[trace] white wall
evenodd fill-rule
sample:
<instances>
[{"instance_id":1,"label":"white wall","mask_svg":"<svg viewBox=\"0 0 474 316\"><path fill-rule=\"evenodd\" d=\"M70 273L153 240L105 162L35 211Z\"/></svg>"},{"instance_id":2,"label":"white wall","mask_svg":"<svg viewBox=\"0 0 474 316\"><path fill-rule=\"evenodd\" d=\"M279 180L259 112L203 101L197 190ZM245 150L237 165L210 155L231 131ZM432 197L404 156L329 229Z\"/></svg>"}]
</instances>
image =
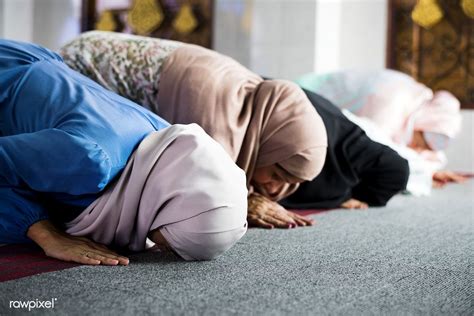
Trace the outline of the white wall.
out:
<instances>
[{"instance_id":1,"label":"white wall","mask_svg":"<svg viewBox=\"0 0 474 316\"><path fill-rule=\"evenodd\" d=\"M387 21L387 0L216 0L215 15L214 48L218 51L233 57L257 73L273 77L293 79L307 72L316 72L321 73L349 68L385 68L385 60Z\"/></svg>"},{"instance_id":2,"label":"white wall","mask_svg":"<svg viewBox=\"0 0 474 316\"><path fill-rule=\"evenodd\" d=\"M353 69L357 68L368 69L378 69L385 68L386 54L388 7L388 0L342 0L340 23L340 34L339 38L340 44L340 51L338 67L344 69Z\"/></svg>"},{"instance_id":3,"label":"white wall","mask_svg":"<svg viewBox=\"0 0 474 316\"><path fill-rule=\"evenodd\" d=\"M0 0L0 7L3 9L0 13L0 22L2 25L2 30L1 37L4 38L13 39L23 41L32 41L33 23L33 0Z\"/></svg>"},{"instance_id":4,"label":"white wall","mask_svg":"<svg viewBox=\"0 0 474 316\"><path fill-rule=\"evenodd\" d=\"M4 5L4 1L2 0L0 0L0 19L1 17L0 24L0 39L1 37L1 36L4 32L4 9L5 11Z\"/></svg>"},{"instance_id":5,"label":"white wall","mask_svg":"<svg viewBox=\"0 0 474 316\"><path fill-rule=\"evenodd\" d=\"M343 0L319 0L314 2L317 4L315 20L316 20L316 31L313 39L315 48L315 53L312 68L305 71L305 73L311 72L324 73L340 69L341 51L341 34L343 27L341 18L343 5Z\"/></svg>"},{"instance_id":6,"label":"white wall","mask_svg":"<svg viewBox=\"0 0 474 316\"><path fill-rule=\"evenodd\" d=\"M213 48L220 52L231 56L249 68L258 73L269 77L290 78L297 76L314 67L315 41L315 27L316 1L309 0L215 0L215 22Z\"/></svg>"},{"instance_id":7,"label":"white wall","mask_svg":"<svg viewBox=\"0 0 474 316\"><path fill-rule=\"evenodd\" d=\"M80 26L80 6L81 0L0 0L0 37L10 39L32 42L39 44L51 49L55 50L74 37L79 34Z\"/></svg>"},{"instance_id":8,"label":"white wall","mask_svg":"<svg viewBox=\"0 0 474 316\"><path fill-rule=\"evenodd\" d=\"M80 33L80 8L81 0L34 0L33 41L48 48L56 50L57 49Z\"/></svg>"},{"instance_id":9,"label":"white wall","mask_svg":"<svg viewBox=\"0 0 474 316\"><path fill-rule=\"evenodd\" d=\"M213 47L218 51L234 58L246 66L250 66L250 54L251 48L250 46L253 21L253 0L229 0L225 1L219 0L215 0L214 12Z\"/></svg>"}]
</instances>

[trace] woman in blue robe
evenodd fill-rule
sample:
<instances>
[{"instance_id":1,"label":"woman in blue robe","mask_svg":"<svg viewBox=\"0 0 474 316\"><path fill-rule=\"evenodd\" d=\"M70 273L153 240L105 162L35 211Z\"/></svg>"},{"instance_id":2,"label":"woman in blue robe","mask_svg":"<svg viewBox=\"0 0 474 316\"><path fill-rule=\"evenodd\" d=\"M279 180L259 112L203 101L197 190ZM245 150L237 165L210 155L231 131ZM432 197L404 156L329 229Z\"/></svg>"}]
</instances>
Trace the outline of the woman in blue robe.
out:
<instances>
[{"instance_id":1,"label":"woman in blue robe","mask_svg":"<svg viewBox=\"0 0 474 316\"><path fill-rule=\"evenodd\" d=\"M79 252L92 251L100 255L102 264L128 264L128 259L117 255L103 246L81 237L72 237L55 228L50 221L51 212L64 220L73 219L98 197L103 189L123 170L132 152L149 133L170 126L167 122L142 107L103 88L91 80L68 68L59 55L37 45L0 39L0 243L19 243L35 241L48 255L63 260L97 264L97 260L78 257Z\"/></svg>"}]
</instances>

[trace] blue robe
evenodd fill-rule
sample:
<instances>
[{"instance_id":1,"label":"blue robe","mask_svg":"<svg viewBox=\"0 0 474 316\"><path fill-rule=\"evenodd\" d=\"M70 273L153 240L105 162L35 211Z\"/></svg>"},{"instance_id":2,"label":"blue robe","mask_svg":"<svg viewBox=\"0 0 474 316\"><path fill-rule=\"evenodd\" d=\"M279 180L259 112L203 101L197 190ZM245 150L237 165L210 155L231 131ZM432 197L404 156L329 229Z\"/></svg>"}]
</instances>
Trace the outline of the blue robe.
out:
<instances>
[{"instance_id":1,"label":"blue robe","mask_svg":"<svg viewBox=\"0 0 474 316\"><path fill-rule=\"evenodd\" d=\"M70 69L56 53L36 45L0 39L0 243L27 242L26 232L31 225L40 220L48 218L49 207L56 208L65 213L74 210L83 210L96 198L109 182L119 175L133 151L148 133L170 126L167 122L140 106L102 87L93 81Z\"/></svg>"}]
</instances>

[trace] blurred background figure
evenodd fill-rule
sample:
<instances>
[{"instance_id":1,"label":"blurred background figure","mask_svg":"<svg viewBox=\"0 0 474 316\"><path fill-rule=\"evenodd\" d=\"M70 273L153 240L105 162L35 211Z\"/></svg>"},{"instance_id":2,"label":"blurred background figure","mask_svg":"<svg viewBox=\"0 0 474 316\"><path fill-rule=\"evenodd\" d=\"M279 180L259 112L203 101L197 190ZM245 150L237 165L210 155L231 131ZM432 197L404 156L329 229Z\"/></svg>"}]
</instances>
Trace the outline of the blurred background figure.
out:
<instances>
[{"instance_id":1,"label":"blurred background figure","mask_svg":"<svg viewBox=\"0 0 474 316\"><path fill-rule=\"evenodd\" d=\"M447 160L444 151L454 137L458 135L461 127L460 101L449 92L442 90L436 92L405 74L397 71L385 69L377 71L370 71L350 70L319 75L315 74L308 74L296 80L303 87L327 98L343 111L350 119L363 128L372 139L390 146L411 162L410 166L412 178L408 185L408 190L415 194L429 194L431 185L438 188L449 182L462 182L466 180L464 176L458 173L441 169L446 168Z\"/></svg>"}]
</instances>

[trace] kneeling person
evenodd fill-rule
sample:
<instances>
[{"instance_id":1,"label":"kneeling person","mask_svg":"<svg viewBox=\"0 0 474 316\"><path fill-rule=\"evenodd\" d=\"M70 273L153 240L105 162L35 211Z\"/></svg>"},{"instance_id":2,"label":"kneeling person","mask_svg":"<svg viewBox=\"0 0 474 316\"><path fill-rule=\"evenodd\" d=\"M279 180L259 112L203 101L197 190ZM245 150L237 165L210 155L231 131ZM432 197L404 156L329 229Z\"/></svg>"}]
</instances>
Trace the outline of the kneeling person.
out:
<instances>
[{"instance_id":1,"label":"kneeling person","mask_svg":"<svg viewBox=\"0 0 474 316\"><path fill-rule=\"evenodd\" d=\"M14 243L34 241L51 257L88 264L128 264L128 259L116 254L99 243L139 250L145 249L146 236L166 244L185 259L211 259L228 249L246 232L246 189L244 175L223 150L197 126L171 126L158 116L130 101L115 94L68 68L57 54L36 45L5 40L0 41L0 130L0 243ZM67 228L67 233L52 225L50 219L54 219ZM107 212L112 204L121 206L120 212ZM139 178L142 182L142 192L133 191ZM196 153L202 155L202 151L207 152L206 159L196 160ZM118 186L122 194L110 196ZM229 221L220 221L225 216ZM150 149L159 151L146 152Z\"/></svg>"}]
</instances>

